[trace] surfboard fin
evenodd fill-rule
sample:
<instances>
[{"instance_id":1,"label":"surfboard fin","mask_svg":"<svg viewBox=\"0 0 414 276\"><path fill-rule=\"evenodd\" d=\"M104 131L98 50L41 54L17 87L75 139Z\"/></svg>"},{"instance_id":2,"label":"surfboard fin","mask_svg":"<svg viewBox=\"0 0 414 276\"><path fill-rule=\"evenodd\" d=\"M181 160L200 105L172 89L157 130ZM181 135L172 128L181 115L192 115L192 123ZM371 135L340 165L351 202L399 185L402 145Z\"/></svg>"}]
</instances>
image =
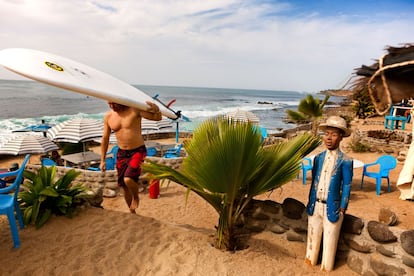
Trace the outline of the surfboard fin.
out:
<instances>
[{"instance_id":1,"label":"surfboard fin","mask_svg":"<svg viewBox=\"0 0 414 276\"><path fill-rule=\"evenodd\" d=\"M152 98L161 104L165 107L172 111L177 117L178 118L172 120L177 120L181 118L185 121L187 122L191 122L191 120L187 117L181 114L181 110L176 111L171 108L170 106L174 103L175 103L176 99L171 100L168 104L163 103L158 97L159 97L159 94L155 94Z\"/></svg>"}]
</instances>

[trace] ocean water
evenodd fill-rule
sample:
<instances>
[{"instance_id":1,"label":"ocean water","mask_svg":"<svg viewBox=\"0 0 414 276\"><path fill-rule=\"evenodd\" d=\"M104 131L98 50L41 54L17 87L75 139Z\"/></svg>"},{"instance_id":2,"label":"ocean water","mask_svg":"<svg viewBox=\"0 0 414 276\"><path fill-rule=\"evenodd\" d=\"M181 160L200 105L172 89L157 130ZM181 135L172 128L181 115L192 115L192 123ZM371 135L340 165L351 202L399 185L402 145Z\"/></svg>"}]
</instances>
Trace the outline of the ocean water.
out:
<instances>
[{"instance_id":1,"label":"ocean water","mask_svg":"<svg viewBox=\"0 0 414 276\"><path fill-rule=\"evenodd\" d=\"M259 117L261 126L265 127L270 133L294 127L296 125L287 123L282 119L286 117L286 109L296 109L300 101L306 94L293 91L280 91L233 89L211 88L179 87L139 85L133 85L151 96L158 94L160 99L165 103L175 99L175 103L171 107L175 110L181 110L182 114L190 119L190 123L179 120L179 130L191 130L199 123L210 117L223 114L232 110L238 109L250 111ZM27 80L0 80L0 141L14 130L33 125L39 124L42 120L51 125L76 117L84 117L102 120L104 114L108 109L107 102L100 99L72 92L34 81ZM330 101L338 101L342 99L336 99L331 97Z\"/></svg>"}]
</instances>

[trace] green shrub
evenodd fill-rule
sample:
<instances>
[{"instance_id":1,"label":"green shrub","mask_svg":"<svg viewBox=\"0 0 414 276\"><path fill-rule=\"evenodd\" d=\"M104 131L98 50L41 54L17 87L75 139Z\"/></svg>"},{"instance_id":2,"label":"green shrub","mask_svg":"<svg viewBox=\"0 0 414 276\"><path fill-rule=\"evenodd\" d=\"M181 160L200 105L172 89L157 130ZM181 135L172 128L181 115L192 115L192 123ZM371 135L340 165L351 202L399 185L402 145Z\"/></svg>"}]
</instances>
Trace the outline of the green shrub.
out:
<instances>
[{"instance_id":1,"label":"green shrub","mask_svg":"<svg viewBox=\"0 0 414 276\"><path fill-rule=\"evenodd\" d=\"M364 119L373 115L376 113L375 109L372 103L372 101L369 95L367 87L365 87L359 91L355 91L353 95L353 99L355 104L353 108L353 110L358 118L360 118Z\"/></svg>"},{"instance_id":2,"label":"green shrub","mask_svg":"<svg viewBox=\"0 0 414 276\"><path fill-rule=\"evenodd\" d=\"M350 144L351 149L355 152L366 152L370 150L370 148L369 144L367 144L363 143L361 137L357 134L356 133L352 140Z\"/></svg>"},{"instance_id":3,"label":"green shrub","mask_svg":"<svg viewBox=\"0 0 414 276\"><path fill-rule=\"evenodd\" d=\"M87 193L88 189L79 184L71 186L72 182L80 173L72 169L60 178L56 180L56 166L47 167L42 166L39 171L35 173L28 171L24 171L24 177L29 180L23 184L25 190L19 193L19 202L23 215L24 225L34 224L38 229L49 219L52 214L59 215L64 215L71 218L76 208L84 202L84 198L88 197Z\"/></svg>"},{"instance_id":4,"label":"green shrub","mask_svg":"<svg viewBox=\"0 0 414 276\"><path fill-rule=\"evenodd\" d=\"M347 115L340 115L340 117L342 117L346 122L348 128L352 127L351 126L351 123L353 119L351 116Z\"/></svg>"}]
</instances>

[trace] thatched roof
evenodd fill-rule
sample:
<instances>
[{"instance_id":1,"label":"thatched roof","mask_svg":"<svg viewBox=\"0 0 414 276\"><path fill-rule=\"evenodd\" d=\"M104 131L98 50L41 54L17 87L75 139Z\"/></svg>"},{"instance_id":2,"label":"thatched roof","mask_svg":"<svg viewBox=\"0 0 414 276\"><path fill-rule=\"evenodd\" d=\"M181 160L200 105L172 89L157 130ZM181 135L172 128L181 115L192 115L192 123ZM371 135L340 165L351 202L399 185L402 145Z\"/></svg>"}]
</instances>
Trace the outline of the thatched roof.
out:
<instances>
[{"instance_id":1,"label":"thatched roof","mask_svg":"<svg viewBox=\"0 0 414 276\"><path fill-rule=\"evenodd\" d=\"M405 44L401 47L388 46L384 49L388 52L382 57L383 67L391 65L400 64L400 66L397 66L386 71L387 75L390 74L392 75L397 74L397 75L401 74L403 75L407 72L414 72L414 64L410 64L410 62L414 61L414 44ZM380 68L379 63L379 59L373 64L368 66L366 65L361 65L361 67L355 69L356 71L355 73L357 76L370 77ZM411 77L412 80L412 74Z\"/></svg>"},{"instance_id":2,"label":"thatched roof","mask_svg":"<svg viewBox=\"0 0 414 276\"><path fill-rule=\"evenodd\" d=\"M414 92L414 43L408 43L398 47L388 46L385 48L386 54L381 57L372 65L363 65L360 67L355 69L355 77L352 83L352 88L353 92L360 91L367 87L373 102L374 106L380 114L385 112L389 107L391 103L391 98L395 102L405 95L406 96L412 96L412 92L406 92L408 89ZM378 105L381 101L382 106ZM388 98L385 100L382 98L384 97Z\"/></svg>"}]
</instances>

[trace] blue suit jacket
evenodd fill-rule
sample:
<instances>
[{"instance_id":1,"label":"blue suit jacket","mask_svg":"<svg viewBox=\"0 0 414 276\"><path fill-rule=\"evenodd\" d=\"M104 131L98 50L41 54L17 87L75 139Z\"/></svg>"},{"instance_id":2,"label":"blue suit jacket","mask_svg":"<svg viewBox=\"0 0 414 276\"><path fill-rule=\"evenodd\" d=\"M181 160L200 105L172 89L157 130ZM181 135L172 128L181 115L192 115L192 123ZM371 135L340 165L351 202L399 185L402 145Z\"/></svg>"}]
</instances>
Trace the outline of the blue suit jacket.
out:
<instances>
[{"instance_id":1,"label":"blue suit jacket","mask_svg":"<svg viewBox=\"0 0 414 276\"><path fill-rule=\"evenodd\" d=\"M326 203L328 219L331 222L337 222L340 216L340 208L347 209L350 195L353 172L353 160L347 157L344 153L339 150L337 160L334 167L330 181ZM317 188L320 178L322 168L326 153L326 150L316 156L314 159L312 171L312 180L309 195L309 199L307 207L307 211L308 215L313 215L314 211L317 193Z\"/></svg>"}]
</instances>

